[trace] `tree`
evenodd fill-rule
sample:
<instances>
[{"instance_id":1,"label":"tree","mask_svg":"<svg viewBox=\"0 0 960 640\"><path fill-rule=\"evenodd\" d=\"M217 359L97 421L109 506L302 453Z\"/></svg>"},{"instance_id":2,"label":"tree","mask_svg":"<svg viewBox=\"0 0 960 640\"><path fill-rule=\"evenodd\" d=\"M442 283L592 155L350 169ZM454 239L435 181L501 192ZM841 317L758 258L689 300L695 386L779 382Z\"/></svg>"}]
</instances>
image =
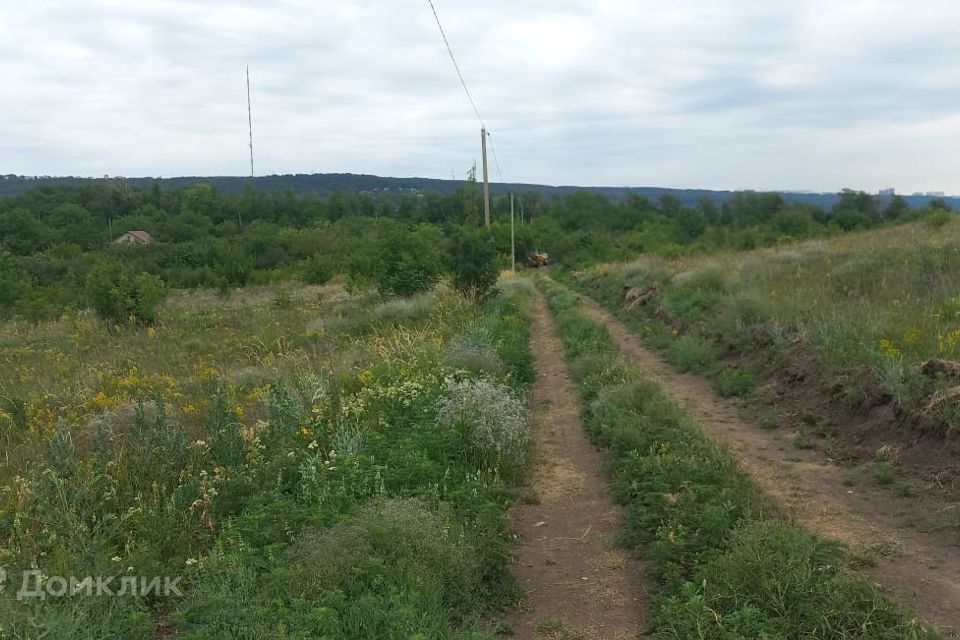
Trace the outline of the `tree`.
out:
<instances>
[{"instance_id":1,"label":"tree","mask_svg":"<svg viewBox=\"0 0 960 640\"><path fill-rule=\"evenodd\" d=\"M439 280L443 270L442 259L442 248L444 244L444 238L439 228L431 225L419 225L411 230L393 221L384 221L377 249L376 264L373 276L375 284L382 295L410 296L428 291L434 287Z\"/></svg>"},{"instance_id":2,"label":"tree","mask_svg":"<svg viewBox=\"0 0 960 640\"><path fill-rule=\"evenodd\" d=\"M887 220L897 220L907 215L910 211L910 207L906 199L899 195L894 195L893 197L884 210L883 217Z\"/></svg>"},{"instance_id":3,"label":"tree","mask_svg":"<svg viewBox=\"0 0 960 640\"><path fill-rule=\"evenodd\" d=\"M93 268L87 277L86 284L87 293L91 304L96 312L103 318L118 324L152 324L156 322L158 307L167 294L167 286L160 278L146 273L137 274L117 263L111 262L102 262Z\"/></svg>"},{"instance_id":4,"label":"tree","mask_svg":"<svg viewBox=\"0 0 960 640\"><path fill-rule=\"evenodd\" d=\"M463 296L473 300L485 300L493 294L499 276L495 263L497 252L492 235L482 228L474 227L461 227L454 233L449 258L454 287Z\"/></svg>"}]
</instances>

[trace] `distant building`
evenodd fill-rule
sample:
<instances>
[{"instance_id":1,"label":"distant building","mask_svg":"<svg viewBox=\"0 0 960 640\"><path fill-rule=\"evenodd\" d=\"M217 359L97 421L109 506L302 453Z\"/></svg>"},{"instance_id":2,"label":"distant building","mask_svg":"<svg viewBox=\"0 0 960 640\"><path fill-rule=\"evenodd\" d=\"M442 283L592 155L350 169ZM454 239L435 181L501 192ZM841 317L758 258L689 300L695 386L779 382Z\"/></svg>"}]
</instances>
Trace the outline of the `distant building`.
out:
<instances>
[{"instance_id":1,"label":"distant building","mask_svg":"<svg viewBox=\"0 0 960 640\"><path fill-rule=\"evenodd\" d=\"M138 230L136 231L129 231L124 234L115 240L114 242L118 244L136 244L145 245L153 242L152 235L145 231Z\"/></svg>"},{"instance_id":2,"label":"distant building","mask_svg":"<svg viewBox=\"0 0 960 640\"><path fill-rule=\"evenodd\" d=\"M881 189L878 194L882 197L892 197L896 195L896 191L895 188L890 188L886 189Z\"/></svg>"},{"instance_id":3,"label":"distant building","mask_svg":"<svg viewBox=\"0 0 960 640\"><path fill-rule=\"evenodd\" d=\"M945 196L945 192L939 191L930 191L932 192L927 192L925 195L938 198L943 197Z\"/></svg>"}]
</instances>

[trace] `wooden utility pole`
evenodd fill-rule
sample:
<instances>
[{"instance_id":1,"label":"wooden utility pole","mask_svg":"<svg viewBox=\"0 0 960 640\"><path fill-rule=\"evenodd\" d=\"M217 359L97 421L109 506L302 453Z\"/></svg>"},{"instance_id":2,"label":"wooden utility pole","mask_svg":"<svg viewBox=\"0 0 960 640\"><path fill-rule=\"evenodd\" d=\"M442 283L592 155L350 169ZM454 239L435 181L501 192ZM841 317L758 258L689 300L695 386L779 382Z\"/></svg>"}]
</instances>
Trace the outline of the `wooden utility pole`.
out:
<instances>
[{"instance_id":1,"label":"wooden utility pole","mask_svg":"<svg viewBox=\"0 0 960 640\"><path fill-rule=\"evenodd\" d=\"M487 134L484 126L481 130L482 144L482 160L484 187L483 191L484 197L484 216L486 229L490 230L491 226L490 209L490 196L487 151Z\"/></svg>"},{"instance_id":2,"label":"wooden utility pole","mask_svg":"<svg viewBox=\"0 0 960 640\"><path fill-rule=\"evenodd\" d=\"M515 250L515 240L514 217L514 194L511 193L511 258L512 270L515 274L516 271Z\"/></svg>"}]
</instances>

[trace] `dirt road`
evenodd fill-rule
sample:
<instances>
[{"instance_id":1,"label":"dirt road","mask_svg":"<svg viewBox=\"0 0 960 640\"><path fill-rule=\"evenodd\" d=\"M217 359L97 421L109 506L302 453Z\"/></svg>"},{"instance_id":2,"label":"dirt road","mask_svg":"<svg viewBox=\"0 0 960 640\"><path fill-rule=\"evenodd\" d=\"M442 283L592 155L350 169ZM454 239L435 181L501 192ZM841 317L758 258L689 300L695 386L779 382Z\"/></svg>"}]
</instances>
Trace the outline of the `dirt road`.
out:
<instances>
[{"instance_id":1,"label":"dirt road","mask_svg":"<svg viewBox=\"0 0 960 640\"><path fill-rule=\"evenodd\" d=\"M594 301L582 296L584 311L606 326L623 353L653 379L697 420L709 435L727 444L764 490L804 526L822 536L841 541L865 559L863 572L881 585L889 594L913 607L924 621L938 628L946 638L960 638L960 550L957 529L924 530L904 525L924 521L920 502L898 497L889 489L878 487L868 476L851 478L851 472L827 461L820 453L798 449L786 433L766 431L741 419L738 403L720 398L704 377L679 373L645 345L616 318Z\"/></svg>"},{"instance_id":2,"label":"dirt road","mask_svg":"<svg viewBox=\"0 0 960 640\"><path fill-rule=\"evenodd\" d=\"M575 631L592 640L623 640L637 637L644 628L647 608L646 579L643 565L617 545L617 534L622 527L622 513L610 494L602 454L590 443L580 418L579 397L568 374L561 343L544 299L537 294L532 329L532 344L538 375L531 394L532 424L536 465L528 490L528 499L511 510L512 525L523 540L515 571L525 595L508 620L518 639L559 638Z\"/></svg>"}]
</instances>

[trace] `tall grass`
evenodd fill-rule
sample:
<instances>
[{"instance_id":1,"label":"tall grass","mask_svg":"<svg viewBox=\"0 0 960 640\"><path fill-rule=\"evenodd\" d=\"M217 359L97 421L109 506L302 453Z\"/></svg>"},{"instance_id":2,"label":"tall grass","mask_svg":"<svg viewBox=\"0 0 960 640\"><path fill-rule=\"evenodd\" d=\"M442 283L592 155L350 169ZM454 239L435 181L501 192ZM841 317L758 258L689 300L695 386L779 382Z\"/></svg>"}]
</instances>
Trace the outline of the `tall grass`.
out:
<instances>
[{"instance_id":1,"label":"tall grass","mask_svg":"<svg viewBox=\"0 0 960 640\"><path fill-rule=\"evenodd\" d=\"M513 480L524 473L526 423L521 401L534 374L528 344L528 292L513 290L511 295L477 306L441 290L435 298L392 302L390 308L375 307L371 298L342 295L330 288L294 295L285 290L243 292L225 301L196 294L196 305L180 297L171 302L154 333L105 327L83 315L28 329L17 326L0 349L0 359L16 365L3 371L12 454L0 467L0 563L12 577L35 566L47 576L180 576L183 598L147 596L54 598L16 601L17 584L0 592L0 637L151 638L178 631L183 638L261 638L482 637L486 615L516 597L508 563L512 541L504 518ZM502 403L485 405L483 416L464 411L454 428L436 418L461 389L488 385ZM466 343L484 352L498 367L482 371L447 364L449 345ZM485 448L507 421L514 440ZM317 318L337 319L336 331L316 324ZM43 392L30 391L28 377Z\"/></svg>"},{"instance_id":2,"label":"tall grass","mask_svg":"<svg viewBox=\"0 0 960 640\"><path fill-rule=\"evenodd\" d=\"M921 222L816 241L748 252L681 258L669 261L650 256L626 265L604 265L581 275L575 285L614 309L620 309L623 283L641 287L656 281L664 287L661 297L640 314L640 322L646 325L666 323L680 332L680 339L659 341L670 352L689 351L690 344L674 344L689 335L725 348L732 345L745 352L762 348L775 353L778 339L789 333L808 337L827 376L867 365L903 407L914 408L938 384L920 376L919 364L932 357L960 360L960 236L960 224L954 220L939 228ZM756 340L760 328L772 342L759 346Z\"/></svg>"}]
</instances>

